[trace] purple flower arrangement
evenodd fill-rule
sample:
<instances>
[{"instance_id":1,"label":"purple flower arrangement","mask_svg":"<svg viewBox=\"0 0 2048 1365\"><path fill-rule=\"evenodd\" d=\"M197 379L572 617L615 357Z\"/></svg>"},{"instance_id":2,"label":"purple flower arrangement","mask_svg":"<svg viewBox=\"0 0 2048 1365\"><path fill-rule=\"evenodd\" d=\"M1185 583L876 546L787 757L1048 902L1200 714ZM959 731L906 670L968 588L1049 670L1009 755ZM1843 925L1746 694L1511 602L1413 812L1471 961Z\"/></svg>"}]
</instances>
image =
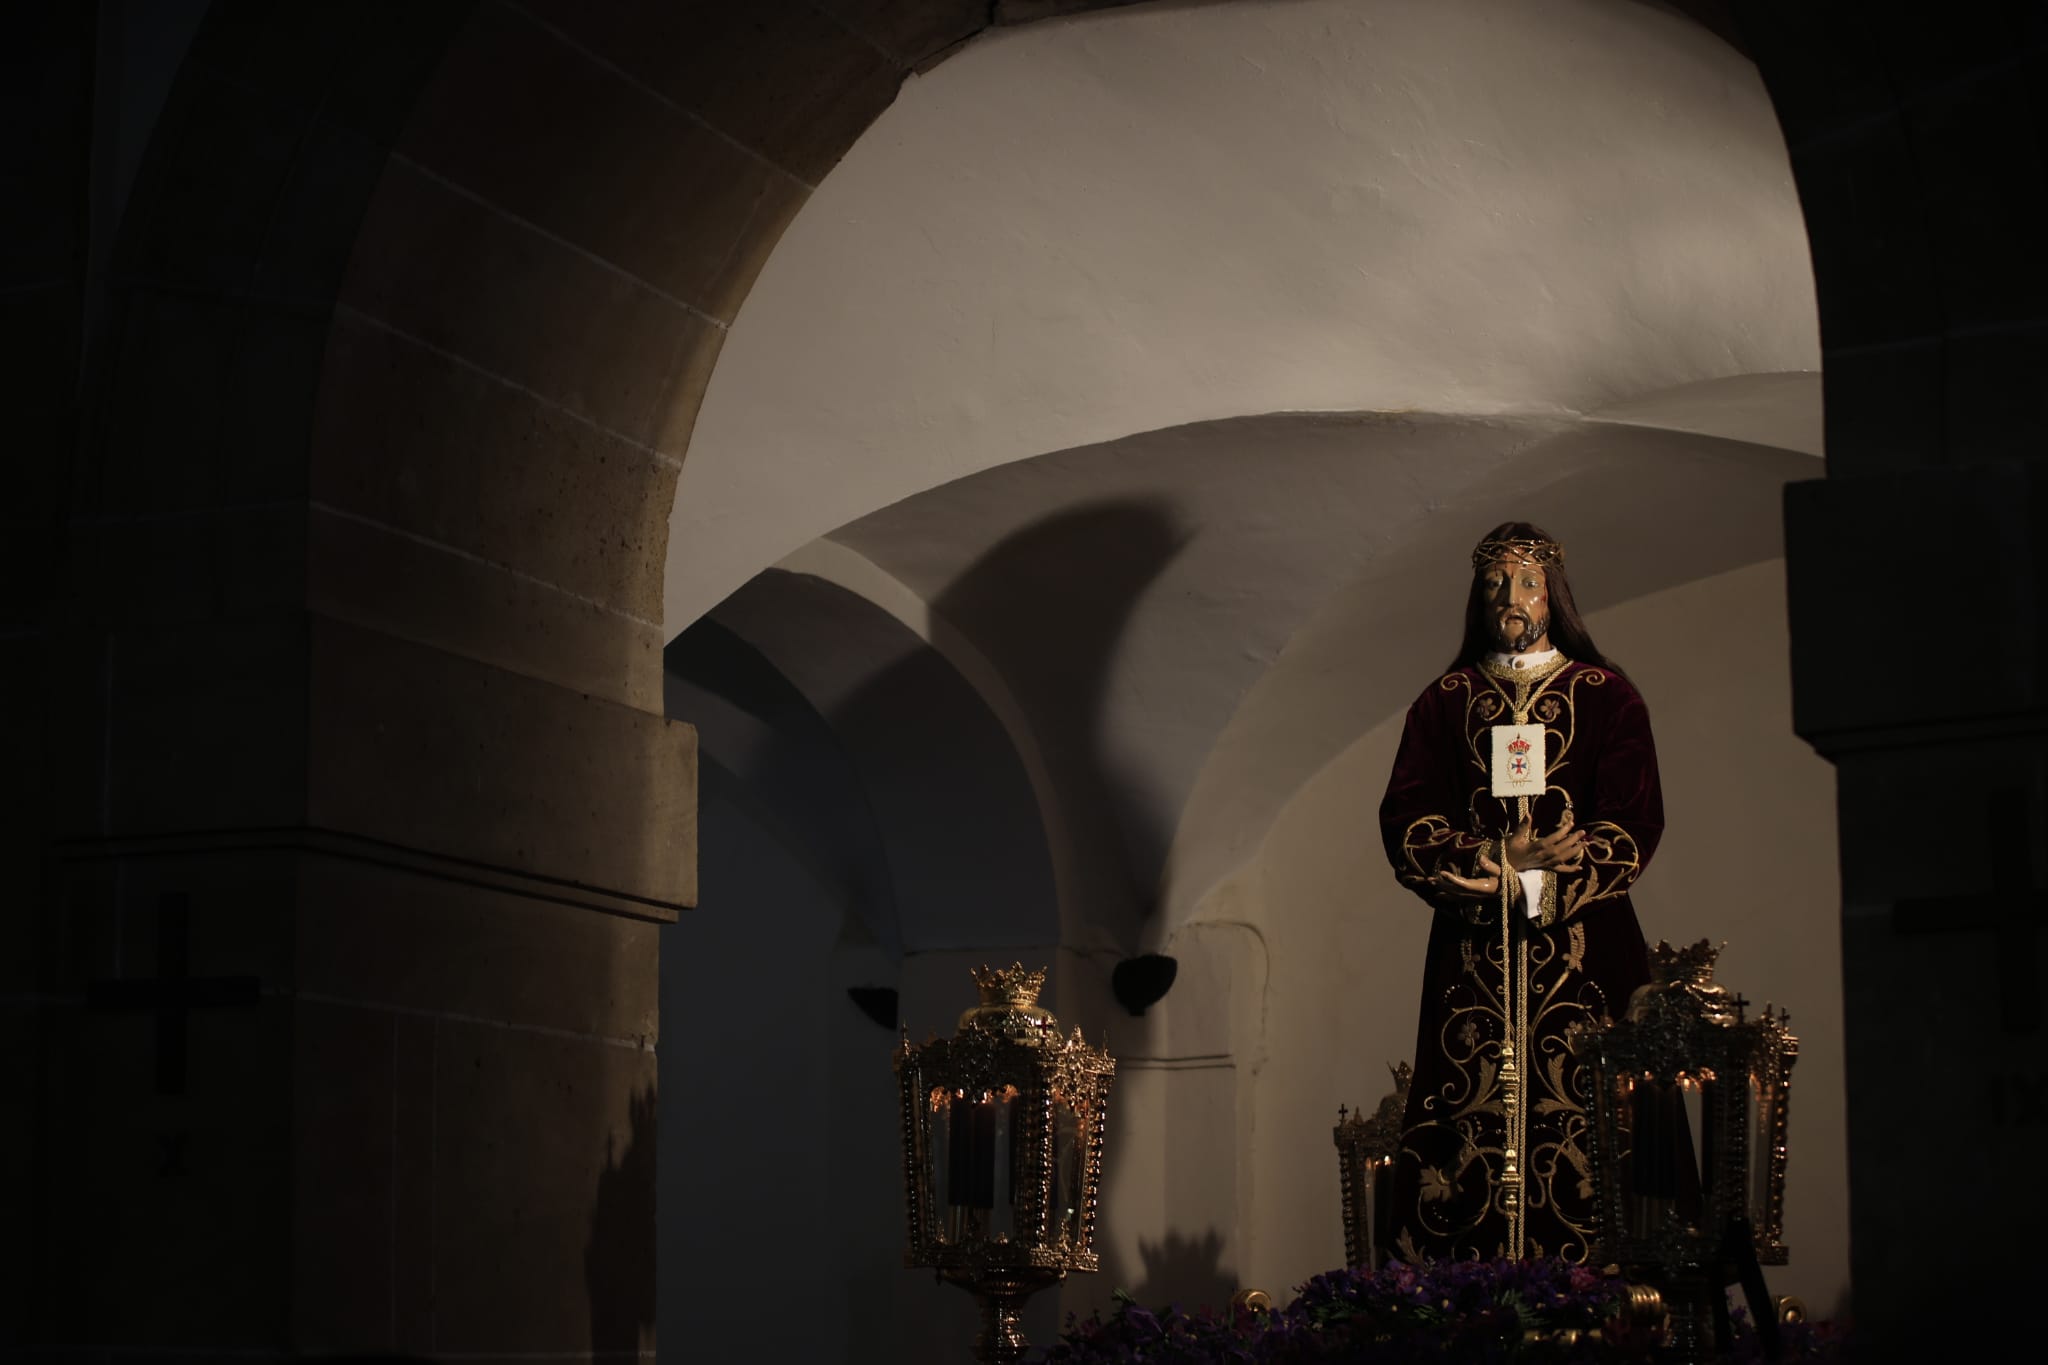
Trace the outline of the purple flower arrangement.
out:
<instances>
[{"instance_id":1,"label":"purple flower arrangement","mask_svg":"<svg viewBox=\"0 0 2048 1365\"><path fill-rule=\"evenodd\" d=\"M1649 1359L1655 1341L1609 1323L1625 1293L1621 1280L1552 1259L1387 1265L1379 1270L1345 1269L1318 1275L1302 1286L1294 1302L1270 1314L1146 1310L1122 1293L1112 1316L1069 1321L1060 1341L1037 1358L1046 1365L1403 1365L1409 1362L1514 1362L1518 1365L1588 1365ZM1784 1331L1781 1359L1809 1365L1840 1360L1841 1336L1827 1323L1793 1325ZM1762 1347L1752 1324L1736 1309L1730 1365L1763 1361Z\"/></svg>"}]
</instances>

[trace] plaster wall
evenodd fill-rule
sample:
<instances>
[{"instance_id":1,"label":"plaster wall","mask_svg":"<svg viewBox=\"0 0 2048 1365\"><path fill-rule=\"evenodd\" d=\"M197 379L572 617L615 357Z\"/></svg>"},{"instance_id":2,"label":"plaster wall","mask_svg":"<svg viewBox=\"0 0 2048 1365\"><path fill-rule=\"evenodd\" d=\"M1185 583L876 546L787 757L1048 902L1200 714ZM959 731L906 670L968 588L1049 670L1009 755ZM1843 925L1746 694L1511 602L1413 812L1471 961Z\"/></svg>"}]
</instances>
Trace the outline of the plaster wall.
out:
<instances>
[{"instance_id":1,"label":"plaster wall","mask_svg":"<svg viewBox=\"0 0 2048 1365\"><path fill-rule=\"evenodd\" d=\"M1755 67L1692 22L1649 6L1603 2L1289 0L1261 5L1144 6L984 35L926 75L914 77L799 211L727 334L688 448L670 523L663 609L671 637L770 562L870 511L981 468L1185 423L1276 411L1577 412L1718 376L1817 369L1814 299L1802 223L1781 136Z\"/></svg>"}]
</instances>

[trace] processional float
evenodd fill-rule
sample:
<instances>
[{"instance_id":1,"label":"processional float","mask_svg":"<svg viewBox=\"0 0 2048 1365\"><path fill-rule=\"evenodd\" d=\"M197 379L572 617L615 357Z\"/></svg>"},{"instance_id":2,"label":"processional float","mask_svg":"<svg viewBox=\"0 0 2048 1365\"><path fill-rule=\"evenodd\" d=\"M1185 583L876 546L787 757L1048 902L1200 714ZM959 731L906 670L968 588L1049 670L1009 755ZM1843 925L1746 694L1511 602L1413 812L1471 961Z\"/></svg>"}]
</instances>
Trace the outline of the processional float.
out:
<instances>
[{"instance_id":1,"label":"processional float","mask_svg":"<svg viewBox=\"0 0 2048 1365\"><path fill-rule=\"evenodd\" d=\"M1767 1356L1774 1356L1779 1324L1804 1317L1804 1307L1794 1297L1769 1297L1761 1267L1787 1263L1783 1223L1789 1123L1790 1073L1799 1053L1787 1013L1769 1008L1749 1019L1746 1001L1712 979L1720 949L1704 941L1679 949L1661 941L1649 954L1651 980L1632 994L1623 1018L1573 1028L1570 1043L1590 1075L1589 1151L1599 1235L1592 1260L1632 1281L1623 1310L1637 1323L1658 1321L1666 1334L1666 1359L1703 1363L1729 1348L1728 1286L1741 1286ZM1388 1258L1384 1182L1399 1151L1411 1072L1404 1063L1395 1070L1396 1086L1370 1117L1341 1109L1333 1137L1338 1148L1347 1261L1375 1269Z\"/></svg>"}]
</instances>

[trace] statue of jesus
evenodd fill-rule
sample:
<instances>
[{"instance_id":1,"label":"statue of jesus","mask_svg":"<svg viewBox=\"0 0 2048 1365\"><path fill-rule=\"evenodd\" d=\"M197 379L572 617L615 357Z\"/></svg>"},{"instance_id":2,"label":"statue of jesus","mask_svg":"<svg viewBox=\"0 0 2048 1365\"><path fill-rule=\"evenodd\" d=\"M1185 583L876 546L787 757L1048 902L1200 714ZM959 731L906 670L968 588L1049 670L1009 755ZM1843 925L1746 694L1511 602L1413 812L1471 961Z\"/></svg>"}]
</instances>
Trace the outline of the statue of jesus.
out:
<instances>
[{"instance_id":1,"label":"statue of jesus","mask_svg":"<svg viewBox=\"0 0 2048 1365\"><path fill-rule=\"evenodd\" d=\"M1593 1185L1586 1149L1590 1081L1569 1052L1569 1026L1620 1014L1648 973L1644 941L1628 892L1655 850L1664 823L1657 764L1645 702L1623 674L1597 650L1573 604L1562 545L1533 524L1512 521L1494 529L1475 548L1462 645L1450 668L1412 704L1380 811L1383 842L1398 879L1432 908L1412 1086L1390 1188L1391 1245L1407 1260L1540 1255L1583 1261L1593 1241Z\"/></svg>"}]
</instances>

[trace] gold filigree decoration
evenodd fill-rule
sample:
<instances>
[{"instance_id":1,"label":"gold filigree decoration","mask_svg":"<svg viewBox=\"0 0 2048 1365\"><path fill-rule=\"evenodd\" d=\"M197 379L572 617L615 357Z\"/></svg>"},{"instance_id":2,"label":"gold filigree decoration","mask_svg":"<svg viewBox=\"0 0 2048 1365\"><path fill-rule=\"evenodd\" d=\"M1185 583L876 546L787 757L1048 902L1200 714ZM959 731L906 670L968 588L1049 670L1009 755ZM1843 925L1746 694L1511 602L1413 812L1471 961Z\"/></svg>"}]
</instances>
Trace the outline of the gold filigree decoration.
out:
<instances>
[{"instance_id":1,"label":"gold filigree decoration","mask_svg":"<svg viewBox=\"0 0 2048 1365\"><path fill-rule=\"evenodd\" d=\"M1571 953L1571 932L1517 940L1512 951L1527 1018L1515 1021L1499 990L1506 964L1499 941L1465 954L1459 982L1445 995L1446 1015L1436 1040L1451 1077L1417 1105L1424 1118L1403 1130L1399 1160L1414 1164L1414 1204L1393 1211L1396 1248L1413 1248L1426 1237L1435 1255L1484 1256L1512 1253L1511 1244L1478 1237L1488 1216L1505 1214L1498 1189L1510 1147L1501 1043L1516 1032L1522 1115L1520 1145L1515 1151L1520 1213L1553 1219L1555 1242L1537 1237L1547 1249L1573 1262L1585 1261L1595 1240L1593 1163L1588 1145L1590 1078L1571 1056L1567 1036L1574 1026L1599 1019L1609 1010L1605 994L1583 974L1583 928L1578 954Z\"/></svg>"},{"instance_id":2,"label":"gold filigree decoration","mask_svg":"<svg viewBox=\"0 0 2048 1365\"><path fill-rule=\"evenodd\" d=\"M1579 873L1561 879L1559 918L1568 919L1580 913L1587 905L1622 895L1641 873L1641 860L1639 848L1633 836L1613 822L1599 821L1581 827L1584 836Z\"/></svg>"}]
</instances>

